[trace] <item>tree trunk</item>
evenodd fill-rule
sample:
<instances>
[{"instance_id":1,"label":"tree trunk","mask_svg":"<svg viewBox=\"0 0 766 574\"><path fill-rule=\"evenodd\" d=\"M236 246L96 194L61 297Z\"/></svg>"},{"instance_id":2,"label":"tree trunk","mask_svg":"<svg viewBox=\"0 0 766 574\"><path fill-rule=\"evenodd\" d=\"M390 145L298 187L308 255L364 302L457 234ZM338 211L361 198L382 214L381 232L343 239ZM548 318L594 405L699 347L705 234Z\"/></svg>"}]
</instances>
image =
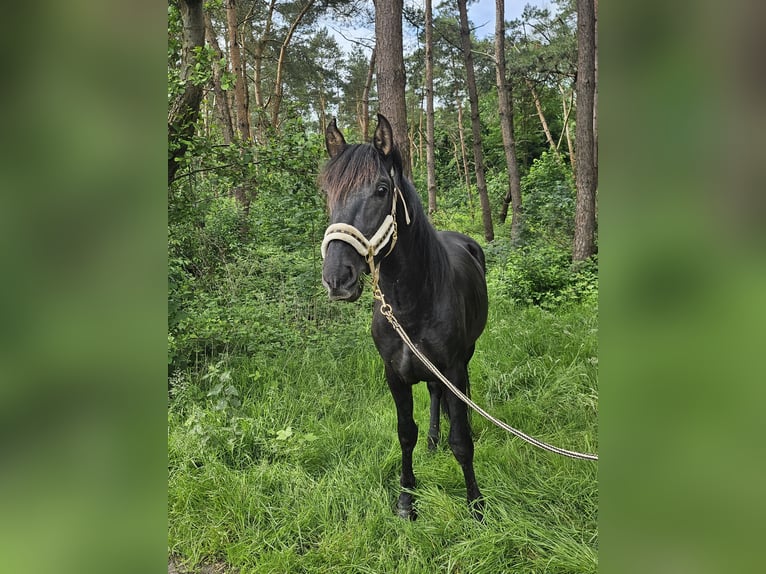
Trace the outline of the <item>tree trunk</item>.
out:
<instances>
[{"instance_id":1,"label":"tree trunk","mask_svg":"<svg viewBox=\"0 0 766 574\"><path fill-rule=\"evenodd\" d=\"M248 110L246 77L244 69L239 41L237 7L237 0L227 0L226 5L226 9L230 56L232 71L235 77L235 88L234 93L236 109L237 129L242 140L250 140L250 135L249 114Z\"/></svg>"},{"instance_id":2,"label":"tree trunk","mask_svg":"<svg viewBox=\"0 0 766 574\"><path fill-rule=\"evenodd\" d=\"M577 27L578 49L576 131L576 144L577 160L576 179L577 193L573 250L573 261L580 261L586 259L595 253L595 230L596 176L594 127L595 65L595 7L594 0L577 0Z\"/></svg>"},{"instance_id":3,"label":"tree trunk","mask_svg":"<svg viewBox=\"0 0 766 574\"><path fill-rule=\"evenodd\" d=\"M574 98L573 100L574 92L570 91L569 100L569 105L567 105L567 96L563 88L559 84L559 89L562 96L562 106L564 115L563 126L557 145L557 149L560 149L563 138L566 138L568 148L570 164L574 172L576 166L574 151L571 140L569 127L571 112L573 108Z\"/></svg>"},{"instance_id":4,"label":"tree trunk","mask_svg":"<svg viewBox=\"0 0 766 574\"><path fill-rule=\"evenodd\" d=\"M283 95L283 84L282 79L287 49L297 28L307 13L314 4L315 0L307 0L300 12L292 23L284 40L281 46L278 59L272 106L271 122L274 129L277 130L279 125L279 116Z\"/></svg>"},{"instance_id":5,"label":"tree trunk","mask_svg":"<svg viewBox=\"0 0 766 574\"><path fill-rule=\"evenodd\" d=\"M425 24L426 84L425 88L426 100L426 153L427 175L428 207L429 216L435 213L437 208L436 193L434 134L435 130L434 126L433 61L433 54L432 47L433 43L432 0L425 0Z\"/></svg>"},{"instance_id":6,"label":"tree trunk","mask_svg":"<svg viewBox=\"0 0 766 574\"><path fill-rule=\"evenodd\" d=\"M320 133L325 133L327 125L326 114L326 99L324 93L323 87L319 91L319 111L320 119Z\"/></svg>"},{"instance_id":7,"label":"tree trunk","mask_svg":"<svg viewBox=\"0 0 766 574\"><path fill-rule=\"evenodd\" d=\"M404 173L405 177L411 177L405 91L405 72L403 54L402 21L403 0L376 0L375 5L375 16L377 84L380 113L388 119L392 127L394 140L398 145L401 154Z\"/></svg>"},{"instance_id":8,"label":"tree trunk","mask_svg":"<svg viewBox=\"0 0 766 574\"><path fill-rule=\"evenodd\" d=\"M463 123L463 112L462 101L459 95L456 94L456 103L458 114L458 133L459 137L462 163L462 168L465 181L471 215L473 220L473 199L471 191L470 173L468 164L468 160Z\"/></svg>"},{"instance_id":9,"label":"tree trunk","mask_svg":"<svg viewBox=\"0 0 766 574\"><path fill-rule=\"evenodd\" d=\"M418 109L418 164L420 164L420 171L423 172L423 147L425 144L425 133L423 130L423 118L425 118L426 112L423 108L423 99L426 97L425 90L423 90L423 98L420 99L420 106Z\"/></svg>"},{"instance_id":10,"label":"tree trunk","mask_svg":"<svg viewBox=\"0 0 766 574\"><path fill-rule=\"evenodd\" d=\"M263 59L266 47L271 38L271 32L273 24L273 16L277 0L270 0L264 25L263 34L254 42L253 57L253 91L256 107L258 112L256 116L256 128L255 130L258 140L262 140L265 129L265 121L262 112L266 105L263 96ZM254 2L253 9L257 6Z\"/></svg>"},{"instance_id":11,"label":"tree trunk","mask_svg":"<svg viewBox=\"0 0 766 574\"><path fill-rule=\"evenodd\" d=\"M184 156L188 148L187 143L193 136L203 94L203 86L194 84L191 79L195 62L195 49L204 46L205 30L202 0L180 0L179 5L183 26L181 79L184 84L184 91L172 103L168 111L168 186L173 182L179 165L178 160Z\"/></svg>"},{"instance_id":12,"label":"tree trunk","mask_svg":"<svg viewBox=\"0 0 766 574\"><path fill-rule=\"evenodd\" d=\"M415 140L416 128L414 119L416 115L415 104L413 103L412 107L408 114L408 119L410 117L411 125L408 129L409 150L410 164L410 173L415 174L416 159L420 159L417 156L417 146Z\"/></svg>"},{"instance_id":13,"label":"tree trunk","mask_svg":"<svg viewBox=\"0 0 766 574\"><path fill-rule=\"evenodd\" d=\"M485 239L489 242L493 241L494 235L491 212L484 170L478 99L473 62L471 43L466 6L466 0L457 0L460 14L460 34L464 58L469 98L471 109L471 117L473 140L473 150L475 165L477 188L480 200Z\"/></svg>"},{"instance_id":14,"label":"tree trunk","mask_svg":"<svg viewBox=\"0 0 766 574\"><path fill-rule=\"evenodd\" d=\"M543 111L541 102L532 81L525 77L525 81L533 97L535 106L550 148L559 160L561 160L560 153L554 141Z\"/></svg>"},{"instance_id":15,"label":"tree trunk","mask_svg":"<svg viewBox=\"0 0 766 574\"><path fill-rule=\"evenodd\" d=\"M213 64L213 91L215 99L215 107L221 129L223 140L225 144L230 144L234 136L232 118L227 95L221 85L221 63L225 57L219 46L216 34L209 14L205 13L204 17L206 38L215 55L216 60Z\"/></svg>"},{"instance_id":16,"label":"tree trunk","mask_svg":"<svg viewBox=\"0 0 766 574\"><path fill-rule=\"evenodd\" d=\"M593 79L594 86L593 91L593 148L594 184L593 182L594 191L598 186L598 124L597 120L598 98L598 0L594 0L594 43L593 48L594 52L593 57L594 68ZM595 212L596 216L598 207L596 202Z\"/></svg>"},{"instance_id":17,"label":"tree trunk","mask_svg":"<svg viewBox=\"0 0 766 574\"><path fill-rule=\"evenodd\" d=\"M496 80L498 92L499 110L499 115L508 176L508 192L504 200L500 217L501 222L505 222L509 202L512 210L511 245L518 245L521 239L522 225L522 201L520 183L520 177L516 155L514 134L512 96L511 86L506 77L505 54L505 37L504 0L496 0L495 52L496 68Z\"/></svg>"},{"instance_id":18,"label":"tree trunk","mask_svg":"<svg viewBox=\"0 0 766 574\"><path fill-rule=\"evenodd\" d=\"M369 101L372 82L376 64L376 50L373 48L370 58L369 66L362 97L361 130L364 142L369 139Z\"/></svg>"}]
</instances>

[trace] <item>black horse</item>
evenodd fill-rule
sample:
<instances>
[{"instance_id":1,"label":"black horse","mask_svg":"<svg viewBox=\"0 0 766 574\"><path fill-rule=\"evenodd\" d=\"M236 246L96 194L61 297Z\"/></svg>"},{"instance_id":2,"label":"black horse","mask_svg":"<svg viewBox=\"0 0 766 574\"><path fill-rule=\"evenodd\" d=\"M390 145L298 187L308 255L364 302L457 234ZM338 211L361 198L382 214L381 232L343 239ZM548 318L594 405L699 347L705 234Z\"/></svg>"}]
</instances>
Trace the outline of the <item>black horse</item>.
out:
<instances>
[{"instance_id":1,"label":"black horse","mask_svg":"<svg viewBox=\"0 0 766 574\"><path fill-rule=\"evenodd\" d=\"M326 145L330 158L320 174L320 184L327 196L331 224L326 233L322 248L324 258L322 278L331 300L356 301L362 292L361 276L369 271L368 260L379 266L379 286L399 321L417 347L463 392L468 392L469 383L467 366L474 352L475 344L486 324L488 303L485 279L485 261L482 249L474 240L460 233L435 230L428 220L412 183L403 177L401 155L393 140L392 128L386 118L379 114L372 144L347 145L334 120L326 129ZM402 452L401 492L397 505L398 515L415 520L412 490L416 487L411 457L417 440L417 426L413 419L412 384L427 381L431 401L428 447L434 450L439 438L439 404L450 420L449 444L463 471L469 505L475 517L482 520L483 503L473 469L474 449L465 405L434 376L410 351L380 312L380 302L376 300L372 325L372 336L385 365L385 375L397 408L398 434Z\"/></svg>"}]
</instances>

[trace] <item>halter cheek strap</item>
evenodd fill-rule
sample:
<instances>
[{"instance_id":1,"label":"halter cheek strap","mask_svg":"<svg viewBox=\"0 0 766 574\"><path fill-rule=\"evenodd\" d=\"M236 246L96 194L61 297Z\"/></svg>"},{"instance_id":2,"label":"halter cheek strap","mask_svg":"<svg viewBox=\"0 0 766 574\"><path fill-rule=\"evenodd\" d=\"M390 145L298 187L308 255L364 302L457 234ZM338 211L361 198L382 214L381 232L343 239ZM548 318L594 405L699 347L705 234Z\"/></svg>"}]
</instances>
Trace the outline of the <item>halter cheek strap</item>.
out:
<instances>
[{"instance_id":1,"label":"halter cheek strap","mask_svg":"<svg viewBox=\"0 0 766 574\"><path fill-rule=\"evenodd\" d=\"M393 198L391 213L386 216L378 229L369 240L365 237L363 233L350 224L342 223L332 224L326 229L321 247L321 255L324 260L328 244L334 240L340 240L349 244L363 257L369 261L380 252L387 243L391 243L386 256L391 253L396 243L397 237L396 210L398 199L401 198L405 213L405 220L408 226L411 221L403 195L399 188L395 186Z\"/></svg>"}]
</instances>

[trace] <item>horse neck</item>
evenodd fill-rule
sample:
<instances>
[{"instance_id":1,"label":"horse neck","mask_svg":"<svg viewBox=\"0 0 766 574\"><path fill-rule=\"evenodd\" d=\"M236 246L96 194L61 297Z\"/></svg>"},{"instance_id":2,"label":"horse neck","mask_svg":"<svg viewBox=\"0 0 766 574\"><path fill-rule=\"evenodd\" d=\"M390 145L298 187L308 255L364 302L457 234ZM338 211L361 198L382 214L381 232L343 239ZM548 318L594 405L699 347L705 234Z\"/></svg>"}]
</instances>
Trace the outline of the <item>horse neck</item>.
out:
<instances>
[{"instance_id":1,"label":"horse neck","mask_svg":"<svg viewBox=\"0 0 766 574\"><path fill-rule=\"evenodd\" d=\"M443 277L444 271L447 267L445 250L437 238L436 232L427 219L419 200L408 193L408 208L412 216L412 222L408 226L401 213L397 213L398 240L391 253L382 260L380 268L380 287L387 299L402 313L416 309L420 311L433 300L437 290L444 282Z\"/></svg>"}]
</instances>

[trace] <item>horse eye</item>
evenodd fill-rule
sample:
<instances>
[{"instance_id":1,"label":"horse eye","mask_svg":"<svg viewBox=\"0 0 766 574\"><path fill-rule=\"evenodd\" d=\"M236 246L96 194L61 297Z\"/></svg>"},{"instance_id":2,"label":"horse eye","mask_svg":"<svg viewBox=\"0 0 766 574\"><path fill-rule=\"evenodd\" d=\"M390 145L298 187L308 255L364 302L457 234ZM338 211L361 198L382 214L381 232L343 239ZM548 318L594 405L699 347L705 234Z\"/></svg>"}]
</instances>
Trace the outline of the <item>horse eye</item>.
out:
<instances>
[{"instance_id":1,"label":"horse eye","mask_svg":"<svg viewBox=\"0 0 766 574\"><path fill-rule=\"evenodd\" d=\"M382 185L381 185L377 187L376 192L377 195L382 196L386 194L388 190L386 186Z\"/></svg>"}]
</instances>

